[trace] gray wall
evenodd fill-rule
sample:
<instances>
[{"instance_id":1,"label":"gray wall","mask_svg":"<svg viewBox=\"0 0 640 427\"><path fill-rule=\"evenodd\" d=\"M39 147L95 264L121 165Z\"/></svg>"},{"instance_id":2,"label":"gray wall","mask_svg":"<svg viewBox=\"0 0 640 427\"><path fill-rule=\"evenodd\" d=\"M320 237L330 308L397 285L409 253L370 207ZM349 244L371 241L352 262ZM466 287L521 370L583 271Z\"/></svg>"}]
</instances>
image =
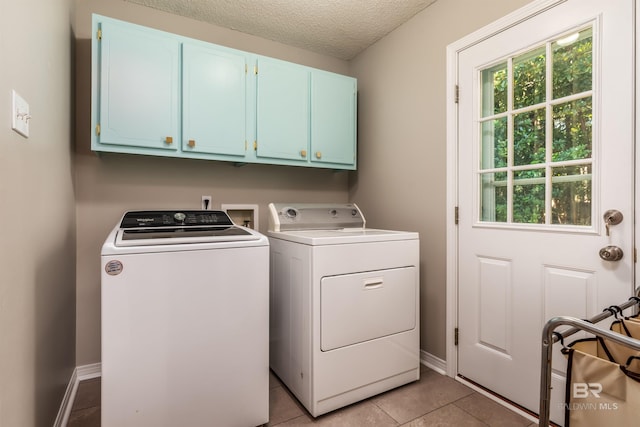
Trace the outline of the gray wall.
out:
<instances>
[{"instance_id":1,"label":"gray wall","mask_svg":"<svg viewBox=\"0 0 640 427\"><path fill-rule=\"evenodd\" d=\"M439 0L353 60L351 64L351 73L358 78L359 94L359 169L350 184L349 199L358 203L367 216L368 225L380 228L400 228L419 232L421 240L421 349L444 360L446 353L446 256L446 222L445 213L446 191L446 96L446 46L526 4L531 0L501 0L481 1L459 0Z\"/></svg>"},{"instance_id":2,"label":"gray wall","mask_svg":"<svg viewBox=\"0 0 640 427\"><path fill-rule=\"evenodd\" d=\"M106 236L125 210L138 209L199 208L201 195L212 195L214 208L219 208L221 203L246 203L259 205L261 231L267 231L267 203L274 201L331 201L348 202L348 173L304 168L263 165L248 165L238 168L229 163L220 162L106 154L99 157L90 151L90 48L91 12L222 45L348 75L348 63L342 61L244 34L121 1L105 0L76 0L77 73L76 100L77 104L76 143L77 266L77 365L100 362L100 248Z\"/></svg>"},{"instance_id":3,"label":"gray wall","mask_svg":"<svg viewBox=\"0 0 640 427\"><path fill-rule=\"evenodd\" d=\"M49 426L53 424L66 388L75 366L75 212L73 186L72 123L72 54L73 38L70 28L71 0L28 0L20 1L0 0L0 119L0 222L2 229L0 240L0 376L0 426ZM11 130L11 92L14 88L30 105L30 138L26 139Z\"/></svg>"}]
</instances>

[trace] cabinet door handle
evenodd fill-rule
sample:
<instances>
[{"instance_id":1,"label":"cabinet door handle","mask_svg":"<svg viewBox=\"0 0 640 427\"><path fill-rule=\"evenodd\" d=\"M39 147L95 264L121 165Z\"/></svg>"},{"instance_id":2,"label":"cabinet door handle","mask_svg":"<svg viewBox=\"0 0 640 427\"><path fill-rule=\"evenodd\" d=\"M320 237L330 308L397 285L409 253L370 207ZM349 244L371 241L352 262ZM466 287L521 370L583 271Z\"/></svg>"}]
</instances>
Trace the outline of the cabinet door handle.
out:
<instances>
[{"instance_id":1,"label":"cabinet door handle","mask_svg":"<svg viewBox=\"0 0 640 427\"><path fill-rule=\"evenodd\" d=\"M322 154L319 150L317 153L316 151L316 155L315 153L317 159L321 159L322 158Z\"/></svg>"},{"instance_id":2,"label":"cabinet door handle","mask_svg":"<svg viewBox=\"0 0 640 427\"><path fill-rule=\"evenodd\" d=\"M171 144L173 143L173 138L171 136L167 136L165 139L165 143L170 145Z\"/></svg>"},{"instance_id":3,"label":"cabinet door handle","mask_svg":"<svg viewBox=\"0 0 640 427\"><path fill-rule=\"evenodd\" d=\"M307 155L307 151L305 150L301 150L300 153L301 157L306 158Z\"/></svg>"},{"instance_id":4,"label":"cabinet door handle","mask_svg":"<svg viewBox=\"0 0 640 427\"><path fill-rule=\"evenodd\" d=\"M194 148L196 144L195 142L196 141L192 139L190 140L189 140L187 144L190 148Z\"/></svg>"}]
</instances>

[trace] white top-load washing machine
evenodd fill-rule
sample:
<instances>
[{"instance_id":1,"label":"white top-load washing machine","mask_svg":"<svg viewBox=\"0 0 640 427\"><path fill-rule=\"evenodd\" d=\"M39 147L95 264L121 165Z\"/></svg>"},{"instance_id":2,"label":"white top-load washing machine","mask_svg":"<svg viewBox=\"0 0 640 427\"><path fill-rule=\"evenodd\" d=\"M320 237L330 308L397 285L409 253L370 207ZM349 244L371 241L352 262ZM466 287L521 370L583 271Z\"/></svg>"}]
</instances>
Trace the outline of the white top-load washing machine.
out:
<instances>
[{"instance_id":1,"label":"white top-load washing machine","mask_svg":"<svg viewBox=\"0 0 640 427\"><path fill-rule=\"evenodd\" d=\"M268 345L269 251L267 238L253 230L234 225L225 212L217 211L137 211L126 213L107 238L102 248L102 388L101 423L103 427L254 426L268 423Z\"/></svg>"},{"instance_id":2,"label":"white top-load washing machine","mask_svg":"<svg viewBox=\"0 0 640 427\"><path fill-rule=\"evenodd\" d=\"M417 233L365 228L365 219L356 204L317 204L271 203L269 207L269 235L271 256L270 289L270 364L272 369L314 417L393 388L419 379L420 367L419 342L419 237Z\"/></svg>"}]
</instances>

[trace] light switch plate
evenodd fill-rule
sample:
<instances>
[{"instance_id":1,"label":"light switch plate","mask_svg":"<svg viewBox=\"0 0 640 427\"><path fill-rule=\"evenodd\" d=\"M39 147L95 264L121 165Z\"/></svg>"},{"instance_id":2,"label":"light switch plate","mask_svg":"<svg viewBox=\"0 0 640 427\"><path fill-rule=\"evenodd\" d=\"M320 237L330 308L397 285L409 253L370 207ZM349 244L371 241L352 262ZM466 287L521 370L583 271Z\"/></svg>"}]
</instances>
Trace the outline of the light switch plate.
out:
<instances>
[{"instance_id":1,"label":"light switch plate","mask_svg":"<svg viewBox=\"0 0 640 427\"><path fill-rule=\"evenodd\" d=\"M12 129L25 137L29 138L29 122L31 118L29 108L29 104L14 90L12 93L12 106L13 104L12 113L13 114L12 121Z\"/></svg>"}]
</instances>

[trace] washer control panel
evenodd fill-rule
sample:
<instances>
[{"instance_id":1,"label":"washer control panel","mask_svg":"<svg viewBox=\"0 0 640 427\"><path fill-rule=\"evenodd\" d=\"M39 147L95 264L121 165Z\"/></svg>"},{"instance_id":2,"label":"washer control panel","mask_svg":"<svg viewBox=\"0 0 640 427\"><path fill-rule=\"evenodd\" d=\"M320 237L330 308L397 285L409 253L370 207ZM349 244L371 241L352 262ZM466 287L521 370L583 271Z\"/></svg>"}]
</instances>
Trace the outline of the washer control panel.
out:
<instances>
[{"instance_id":1,"label":"washer control panel","mask_svg":"<svg viewBox=\"0 0 640 427\"><path fill-rule=\"evenodd\" d=\"M353 204L320 204L306 203L302 204L288 203L271 203L269 206L269 231L304 230L323 230L351 228L365 228L365 219L357 205Z\"/></svg>"},{"instance_id":2,"label":"washer control panel","mask_svg":"<svg viewBox=\"0 0 640 427\"><path fill-rule=\"evenodd\" d=\"M186 210L184 211L131 211L126 213L121 222L120 227L124 229L133 228L172 227L207 226L230 226L234 224L224 211L200 210L196 211Z\"/></svg>"}]
</instances>

